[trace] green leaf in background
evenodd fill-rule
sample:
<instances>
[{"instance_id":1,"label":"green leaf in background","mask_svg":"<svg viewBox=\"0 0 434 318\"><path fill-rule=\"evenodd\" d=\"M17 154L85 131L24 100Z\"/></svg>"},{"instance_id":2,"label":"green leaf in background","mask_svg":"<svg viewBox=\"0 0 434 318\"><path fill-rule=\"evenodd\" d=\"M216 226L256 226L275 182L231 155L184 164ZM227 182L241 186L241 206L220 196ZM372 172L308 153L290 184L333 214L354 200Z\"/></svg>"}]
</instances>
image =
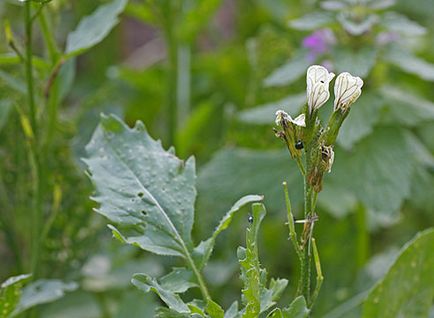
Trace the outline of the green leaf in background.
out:
<instances>
[{"instance_id":1,"label":"green leaf in background","mask_svg":"<svg viewBox=\"0 0 434 318\"><path fill-rule=\"evenodd\" d=\"M21 79L16 76L14 76L4 71L0 70L0 80L5 84L19 93L24 94L26 93L26 88L25 84Z\"/></svg>"},{"instance_id":2,"label":"green leaf in background","mask_svg":"<svg viewBox=\"0 0 434 318\"><path fill-rule=\"evenodd\" d=\"M264 83L264 87L277 87L286 86L292 83L297 80L301 77L305 75L306 71L310 64L305 54L301 53L297 53L293 58L283 65L274 70L269 76L265 78Z\"/></svg>"},{"instance_id":3,"label":"green leaf in background","mask_svg":"<svg viewBox=\"0 0 434 318\"><path fill-rule=\"evenodd\" d=\"M49 303L64 297L65 293L74 291L78 288L78 284L74 283L75 282L66 283L62 281L54 279L40 279L28 285L22 290L22 294L19 302L14 311L14 315L17 315L37 305Z\"/></svg>"},{"instance_id":4,"label":"green leaf in background","mask_svg":"<svg viewBox=\"0 0 434 318\"><path fill-rule=\"evenodd\" d=\"M426 29L422 26L416 22L411 20L404 15L400 14L396 12L388 12L383 15L381 23L391 32L396 32L408 36L420 36L426 34Z\"/></svg>"},{"instance_id":5,"label":"green leaf in background","mask_svg":"<svg viewBox=\"0 0 434 318\"><path fill-rule=\"evenodd\" d=\"M298 115L297 111L298 112L306 102L306 94L302 93L302 94L288 96L278 101L260 105L254 108L241 111L238 115L238 119L243 122L251 124L256 124L269 125L274 122L276 110L284 110L292 116Z\"/></svg>"},{"instance_id":6,"label":"green leaf in background","mask_svg":"<svg viewBox=\"0 0 434 318\"><path fill-rule=\"evenodd\" d=\"M157 254L190 257L189 249L192 245L191 237L194 215L194 204L196 195L195 182L195 165L193 156L185 162L179 159L174 155L173 150L165 151L160 142L152 139L147 133L143 124L138 121L132 130L119 119L113 116L102 116L101 121L86 149L89 156L85 161L89 168L90 174L98 192L93 199L101 205L96 211L112 221L122 225L135 225L137 229L141 228L141 233L124 238L128 243L136 245L141 248ZM119 238L120 232L116 231Z\"/></svg>"},{"instance_id":7,"label":"green leaf in background","mask_svg":"<svg viewBox=\"0 0 434 318\"><path fill-rule=\"evenodd\" d=\"M359 21L355 19L347 12L341 12L337 15L337 19L346 32L354 36L359 36L369 31L373 28L375 24L377 24L379 20L378 16L374 14L370 14L366 16L363 20Z\"/></svg>"},{"instance_id":8,"label":"green leaf in background","mask_svg":"<svg viewBox=\"0 0 434 318\"><path fill-rule=\"evenodd\" d=\"M221 220L211 237L205 241L203 241L195 248L194 253L195 259L199 258L197 267L198 266L199 269L203 268L209 259L212 253L215 244L215 240L221 232L228 228L232 221L234 214L240 210L244 206L250 203L261 201L263 200L263 196L253 195L247 195L236 202Z\"/></svg>"},{"instance_id":9,"label":"green leaf in background","mask_svg":"<svg viewBox=\"0 0 434 318\"><path fill-rule=\"evenodd\" d=\"M174 293L183 293L189 289L193 287L197 287L197 284L193 282L193 275L191 271L185 268L173 268L172 272L162 277L160 281L161 288Z\"/></svg>"},{"instance_id":10,"label":"green leaf in background","mask_svg":"<svg viewBox=\"0 0 434 318\"><path fill-rule=\"evenodd\" d=\"M264 195L265 203L269 209L280 210L284 204L281 185L283 181L287 181L289 186L291 199L294 205L298 204L302 195L302 186L303 182L295 163L289 160L289 155L287 151L261 151L235 148L233 149L224 149L218 152L210 162L203 166L199 174L198 181L198 187L200 190L198 205L198 211L212 211L215 217L222 216L224 212L228 210L227 202L235 202L238 198L250 193L260 193ZM207 221L212 223L218 221L218 219L213 219L207 214ZM201 217L200 212L197 216Z\"/></svg>"},{"instance_id":11,"label":"green leaf in background","mask_svg":"<svg viewBox=\"0 0 434 318\"><path fill-rule=\"evenodd\" d=\"M211 300L210 299L207 303L206 308L206 312L209 314L210 318L224 318L224 311L218 304Z\"/></svg>"},{"instance_id":12,"label":"green leaf in background","mask_svg":"<svg viewBox=\"0 0 434 318\"><path fill-rule=\"evenodd\" d=\"M243 302L245 307L242 312L242 317L249 318L253 318L258 317L260 313L264 312L272 307L279 298L281 294L289 282L285 279L271 280L268 288L266 288L267 280L267 274L265 270L260 267L257 242L258 234L261 222L267 213L263 204L255 203L252 207L252 214L253 222L247 230L246 239L246 248L239 247L237 253L241 269L241 278L244 284L243 292Z\"/></svg>"},{"instance_id":13,"label":"green leaf in background","mask_svg":"<svg viewBox=\"0 0 434 318\"><path fill-rule=\"evenodd\" d=\"M151 291L155 292L168 307L173 310L179 313L189 313L190 311L188 307L176 293L169 291L165 289L158 283L156 279L149 276L145 274L135 274L131 280L132 284L138 288L138 289L147 293Z\"/></svg>"},{"instance_id":14,"label":"green leaf in background","mask_svg":"<svg viewBox=\"0 0 434 318\"><path fill-rule=\"evenodd\" d=\"M113 2L101 6L94 12L90 15L82 19L76 29L69 34L67 38L65 53L68 57L76 56L102 41L109 33L118 22L118 17L122 12L127 4L127 0L114 0Z\"/></svg>"},{"instance_id":15,"label":"green leaf in background","mask_svg":"<svg viewBox=\"0 0 434 318\"><path fill-rule=\"evenodd\" d=\"M380 91L387 105L389 106L382 122L386 123L395 124L398 122L407 126L415 126L423 122L434 120L434 103L414 94L407 90L389 85L382 87Z\"/></svg>"},{"instance_id":16,"label":"green leaf in background","mask_svg":"<svg viewBox=\"0 0 434 318\"><path fill-rule=\"evenodd\" d=\"M187 42L191 42L209 21L212 17L212 16L219 7L222 0L209 0L207 1L195 1L189 3L195 3L190 9L188 3L190 2L184 2L184 5L188 11L177 26L177 30L182 40Z\"/></svg>"},{"instance_id":17,"label":"green leaf in background","mask_svg":"<svg viewBox=\"0 0 434 318\"><path fill-rule=\"evenodd\" d=\"M308 317L310 311L307 307L305 300L303 296L299 296L290 304L288 308L282 309L277 309L270 313L267 317L268 318L304 318Z\"/></svg>"},{"instance_id":18,"label":"green leaf in background","mask_svg":"<svg viewBox=\"0 0 434 318\"><path fill-rule=\"evenodd\" d=\"M393 49L389 50L386 56L387 61L404 71L417 76L425 80L430 81L434 81L434 64L428 62L418 57L407 51L394 47Z\"/></svg>"},{"instance_id":19,"label":"green leaf in background","mask_svg":"<svg viewBox=\"0 0 434 318\"><path fill-rule=\"evenodd\" d=\"M297 19L292 20L287 24L292 28L298 30L311 31L325 26L330 23L334 20L333 16L329 13L325 12L313 12L305 15Z\"/></svg>"},{"instance_id":20,"label":"green leaf in background","mask_svg":"<svg viewBox=\"0 0 434 318\"><path fill-rule=\"evenodd\" d=\"M178 313L177 311L170 309L161 307L159 308L158 308L156 313L155 318L200 318L204 317L202 315L194 314Z\"/></svg>"},{"instance_id":21,"label":"green leaf in background","mask_svg":"<svg viewBox=\"0 0 434 318\"><path fill-rule=\"evenodd\" d=\"M235 318L239 317L238 307L238 303L236 300L229 308L225 313L224 318Z\"/></svg>"},{"instance_id":22,"label":"green leaf in background","mask_svg":"<svg viewBox=\"0 0 434 318\"><path fill-rule=\"evenodd\" d=\"M428 317L431 308L434 295L434 277L433 273L434 263L434 230L430 229L420 233L403 247L398 258L381 281L375 286L368 296L363 307L363 318L378 317L386 318L405 317Z\"/></svg>"},{"instance_id":23,"label":"green leaf in background","mask_svg":"<svg viewBox=\"0 0 434 318\"><path fill-rule=\"evenodd\" d=\"M336 70L337 73L348 72L354 75L362 78L366 78L375 64L377 59L377 52L375 48L369 47L365 47L357 50L353 50L349 48L342 47L338 47L333 53L334 57Z\"/></svg>"},{"instance_id":24,"label":"green leaf in background","mask_svg":"<svg viewBox=\"0 0 434 318\"><path fill-rule=\"evenodd\" d=\"M8 318L13 311L14 311L20 300L23 284L32 276L29 274L20 275L8 278L7 280L0 285L0 318Z\"/></svg>"},{"instance_id":25,"label":"green leaf in background","mask_svg":"<svg viewBox=\"0 0 434 318\"><path fill-rule=\"evenodd\" d=\"M348 150L352 148L353 145L366 136L372 133L374 125L376 125L380 118L379 114L382 103L382 98L375 94L370 94L368 93L363 95L351 109L350 114L344 122L339 132L337 141L339 145Z\"/></svg>"},{"instance_id":26,"label":"green leaf in background","mask_svg":"<svg viewBox=\"0 0 434 318\"><path fill-rule=\"evenodd\" d=\"M331 0L321 1L320 5L322 9L330 11L340 11L346 8L347 8L348 5L345 2Z\"/></svg>"},{"instance_id":27,"label":"green leaf in background","mask_svg":"<svg viewBox=\"0 0 434 318\"><path fill-rule=\"evenodd\" d=\"M336 150L335 161L331 174L325 177L333 184L336 184L338 187L350 189L363 204L369 209L390 215L397 211L400 207L403 201L410 193L411 182L415 160L411 150L406 142L405 134L402 129L387 127L377 127L374 132L362 140L354 147L350 153Z\"/></svg>"},{"instance_id":28,"label":"green leaf in background","mask_svg":"<svg viewBox=\"0 0 434 318\"><path fill-rule=\"evenodd\" d=\"M7 99L4 99L0 100L0 132L7 121L9 117L10 112L12 108L12 101L11 101Z\"/></svg>"}]
</instances>

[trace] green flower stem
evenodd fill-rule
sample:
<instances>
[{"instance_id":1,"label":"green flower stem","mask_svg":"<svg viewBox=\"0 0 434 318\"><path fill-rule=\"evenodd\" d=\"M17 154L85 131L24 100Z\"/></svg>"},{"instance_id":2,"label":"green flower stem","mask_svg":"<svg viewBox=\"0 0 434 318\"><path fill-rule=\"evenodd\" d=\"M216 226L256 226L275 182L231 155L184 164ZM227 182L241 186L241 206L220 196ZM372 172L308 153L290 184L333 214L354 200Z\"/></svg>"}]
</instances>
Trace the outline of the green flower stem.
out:
<instances>
[{"instance_id":1,"label":"green flower stem","mask_svg":"<svg viewBox=\"0 0 434 318\"><path fill-rule=\"evenodd\" d=\"M25 35L26 36L25 47L26 56L25 63L25 70L27 89L27 94L30 119L30 123L32 131L31 136L26 136L29 140L29 153L32 181L33 194L32 207L32 220L31 229L32 233L31 252L31 270L34 277L37 277L40 249L40 232L42 213L42 188L41 167L38 148L39 142L38 136L37 113L34 90L33 80L33 63L32 40L32 30L31 1L26 1L24 4L24 13Z\"/></svg>"},{"instance_id":2,"label":"green flower stem","mask_svg":"<svg viewBox=\"0 0 434 318\"><path fill-rule=\"evenodd\" d=\"M186 251L185 255L189 266L192 270L194 274L195 275L204 300L205 302L209 302L207 301L212 299L211 298L204 280L202 276L190 254L188 251L186 246L182 242L183 247Z\"/></svg>"},{"instance_id":3,"label":"green flower stem","mask_svg":"<svg viewBox=\"0 0 434 318\"><path fill-rule=\"evenodd\" d=\"M313 253L315 263L316 273L317 273L316 280L316 284L315 289L312 296L311 303L312 305L318 297L324 278L322 274L321 265L318 250L316 244L316 242L314 238L310 240L312 241Z\"/></svg>"},{"instance_id":4,"label":"green flower stem","mask_svg":"<svg viewBox=\"0 0 434 318\"><path fill-rule=\"evenodd\" d=\"M299 272L304 273L304 255L302 250L298 242L297 238L297 234L295 230L294 219L291 206L287 184L286 182L283 182L284 192L285 196L285 200L287 211L288 224L290 236L290 239L293 245L299 259L301 271ZM303 294L303 276L301 273L298 283L297 291L297 295Z\"/></svg>"},{"instance_id":5,"label":"green flower stem","mask_svg":"<svg viewBox=\"0 0 434 318\"><path fill-rule=\"evenodd\" d=\"M30 120L33 132L36 138L38 134L37 119L37 115L34 95L33 76L33 63L32 59L33 55L32 50L32 33L31 10L31 1L26 1L24 5L25 10L24 11L25 15L24 19L25 27L25 32L26 36L25 45L26 56L25 65L26 78L28 103L30 115Z\"/></svg>"},{"instance_id":6,"label":"green flower stem","mask_svg":"<svg viewBox=\"0 0 434 318\"><path fill-rule=\"evenodd\" d=\"M38 17L41 32L47 49L48 57L53 65L55 65L56 64L60 54L58 49L52 32L50 32L47 19L46 13L44 9L45 8L41 8L41 11ZM44 7L45 5L46 4L41 5Z\"/></svg>"}]
</instances>

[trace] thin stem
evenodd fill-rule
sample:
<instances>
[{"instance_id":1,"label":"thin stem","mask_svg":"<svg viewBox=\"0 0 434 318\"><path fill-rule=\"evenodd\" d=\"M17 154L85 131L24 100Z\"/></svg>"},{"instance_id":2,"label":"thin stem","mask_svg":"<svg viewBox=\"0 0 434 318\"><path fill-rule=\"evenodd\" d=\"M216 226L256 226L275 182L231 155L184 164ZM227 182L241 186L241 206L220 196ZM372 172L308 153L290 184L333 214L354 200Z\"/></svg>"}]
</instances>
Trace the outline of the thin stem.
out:
<instances>
[{"instance_id":1,"label":"thin stem","mask_svg":"<svg viewBox=\"0 0 434 318\"><path fill-rule=\"evenodd\" d=\"M297 235L295 230L294 219L291 209L291 206L287 184L286 182L283 182L284 191L285 195L285 201L287 209L288 226L289 228L290 238L299 257L302 255L300 247L297 240Z\"/></svg>"},{"instance_id":2,"label":"thin stem","mask_svg":"<svg viewBox=\"0 0 434 318\"><path fill-rule=\"evenodd\" d=\"M294 219L292 212L288 189L286 182L283 182L284 192L285 196L285 200L287 211L288 224L290 236L293 245L299 259L301 271L300 269L300 275L297 290L297 295L303 294L303 289L304 269L305 271L304 262L304 255L298 242L297 238L297 234L295 230Z\"/></svg>"},{"instance_id":3,"label":"thin stem","mask_svg":"<svg viewBox=\"0 0 434 318\"><path fill-rule=\"evenodd\" d=\"M197 268L193 260L184 243L182 242L183 247L186 251L185 256L186 254L187 261L194 274L195 275L197 280L203 297L206 302L211 298L210 296L204 280L201 273L200 272Z\"/></svg>"},{"instance_id":4,"label":"thin stem","mask_svg":"<svg viewBox=\"0 0 434 318\"><path fill-rule=\"evenodd\" d=\"M315 289L312 296L311 303L312 305L318 297L324 278L322 274L321 265L318 250L316 244L316 242L314 238L312 238L312 242L313 252L316 270L317 275L316 278L316 284Z\"/></svg>"},{"instance_id":5,"label":"thin stem","mask_svg":"<svg viewBox=\"0 0 434 318\"><path fill-rule=\"evenodd\" d=\"M306 174L306 172L303 164L301 160L301 157L296 157L296 162L299 168L302 175L305 176Z\"/></svg>"},{"instance_id":6,"label":"thin stem","mask_svg":"<svg viewBox=\"0 0 434 318\"><path fill-rule=\"evenodd\" d=\"M30 120L34 134L37 135L37 118L35 102L34 95L33 78L32 43L32 34L31 11L31 1L25 1L25 25L26 39L25 43L26 49L26 56L25 65L27 88L28 103L30 114Z\"/></svg>"},{"instance_id":7,"label":"thin stem","mask_svg":"<svg viewBox=\"0 0 434 318\"><path fill-rule=\"evenodd\" d=\"M27 88L28 105L30 114L31 134L24 132L28 139L29 147L29 158L31 170L33 190L32 223L32 242L31 267L34 277L37 277L37 269L39 260L40 246L40 223L42 215L42 208L41 204L42 198L42 185L40 160L38 152L38 135L37 114L35 102L33 79L33 69L32 34L32 26L31 5L31 1L26 1L24 5L24 18L26 39L25 44L26 54L25 69ZM24 114L21 114L22 124L25 118Z\"/></svg>"},{"instance_id":8,"label":"thin stem","mask_svg":"<svg viewBox=\"0 0 434 318\"><path fill-rule=\"evenodd\" d=\"M40 8L41 11L38 17L40 27L42 35L44 39L45 44L47 48L48 57L53 65L55 65L59 57L59 51L58 49L52 32L50 32L46 14L44 9L45 5L43 3Z\"/></svg>"}]
</instances>

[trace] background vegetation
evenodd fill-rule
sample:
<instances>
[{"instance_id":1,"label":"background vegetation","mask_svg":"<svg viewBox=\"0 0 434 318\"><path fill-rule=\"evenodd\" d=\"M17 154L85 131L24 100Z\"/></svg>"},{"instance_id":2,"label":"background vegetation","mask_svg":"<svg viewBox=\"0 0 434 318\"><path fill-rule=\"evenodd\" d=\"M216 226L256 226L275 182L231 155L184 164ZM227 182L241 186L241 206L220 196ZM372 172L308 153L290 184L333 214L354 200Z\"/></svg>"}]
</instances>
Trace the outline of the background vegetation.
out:
<instances>
[{"instance_id":1,"label":"background vegetation","mask_svg":"<svg viewBox=\"0 0 434 318\"><path fill-rule=\"evenodd\" d=\"M24 1L7 0L0 3L1 30L0 42L0 281L19 274L34 273L28 280L39 281L41 285L25 290L26 297L42 290L40 301L20 304L20 310L60 298L55 302L38 306L30 314L45 317L151 317L158 300L150 294L142 294L130 284L131 275L141 270L158 276L176 262L152 256L112 240L103 218L92 211L95 206L88 197L94 192L81 159L102 112L117 114L133 127L137 119L144 122L151 136L162 139L165 149L174 144L178 157L196 156L198 196L194 235L197 241L205 239L232 204L245 194L264 194L268 213L259 236L262 263L272 275L289 279L288 291L282 302L288 302L296 287L298 261L287 239L285 204L281 183L287 181L296 216L302 197L302 181L282 144L272 133L275 110L282 108L292 115L296 115L305 100L305 71L309 64L321 63L337 73L345 70L362 77L365 83L363 93L343 127L332 173L325 178L324 190L318 197L320 219L315 228L325 281L313 313L313 317L359 317L362 301L375 282L383 276L396 258L400 248L418 232L434 225L434 52L434 7L431 0L363 1L168 0L152 1ZM248 208L234 218L233 226L218 239L214 255L204 277L216 292L214 298L227 308L238 295L241 285L235 247L244 244Z\"/></svg>"}]
</instances>

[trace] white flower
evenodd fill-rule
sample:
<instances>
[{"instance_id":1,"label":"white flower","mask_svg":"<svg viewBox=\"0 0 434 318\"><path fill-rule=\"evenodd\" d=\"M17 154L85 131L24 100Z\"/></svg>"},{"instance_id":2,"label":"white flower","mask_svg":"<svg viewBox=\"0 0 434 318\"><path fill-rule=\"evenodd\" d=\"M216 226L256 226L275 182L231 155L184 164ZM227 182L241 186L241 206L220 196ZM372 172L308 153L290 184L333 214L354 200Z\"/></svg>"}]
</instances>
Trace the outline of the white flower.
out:
<instances>
[{"instance_id":1,"label":"white flower","mask_svg":"<svg viewBox=\"0 0 434 318\"><path fill-rule=\"evenodd\" d=\"M284 111L283 110L279 110L277 111L276 112L276 119L275 121L276 125L281 126L285 125L285 122L290 122L295 125L298 126L305 127L305 115L303 114L301 114L294 119L288 114Z\"/></svg>"},{"instance_id":2,"label":"white flower","mask_svg":"<svg viewBox=\"0 0 434 318\"><path fill-rule=\"evenodd\" d=\"M306 80L307 80L307 91L308 107L310 115L314 111L318 109L327 102L330 96L329 88L329 84L335 75L334 73L329 73L325 67L317 65L313 65L308 68Z\"/></svg>"},{"instance_id":3,"label":"white flower","mask_svg":"<svg viewBox=\"0 0 434 318\"><path fill-rule=\"evenodd\" d=\"M342 72L344 73L339 74L336 80L334 88L334 93L335 97L334 104L334 110L342 109L344 111L353 103L358 99L361 94L361 89L363 85L363 81L360 77L356 77L347 72Z\"/></svg>"}]
</instances>

